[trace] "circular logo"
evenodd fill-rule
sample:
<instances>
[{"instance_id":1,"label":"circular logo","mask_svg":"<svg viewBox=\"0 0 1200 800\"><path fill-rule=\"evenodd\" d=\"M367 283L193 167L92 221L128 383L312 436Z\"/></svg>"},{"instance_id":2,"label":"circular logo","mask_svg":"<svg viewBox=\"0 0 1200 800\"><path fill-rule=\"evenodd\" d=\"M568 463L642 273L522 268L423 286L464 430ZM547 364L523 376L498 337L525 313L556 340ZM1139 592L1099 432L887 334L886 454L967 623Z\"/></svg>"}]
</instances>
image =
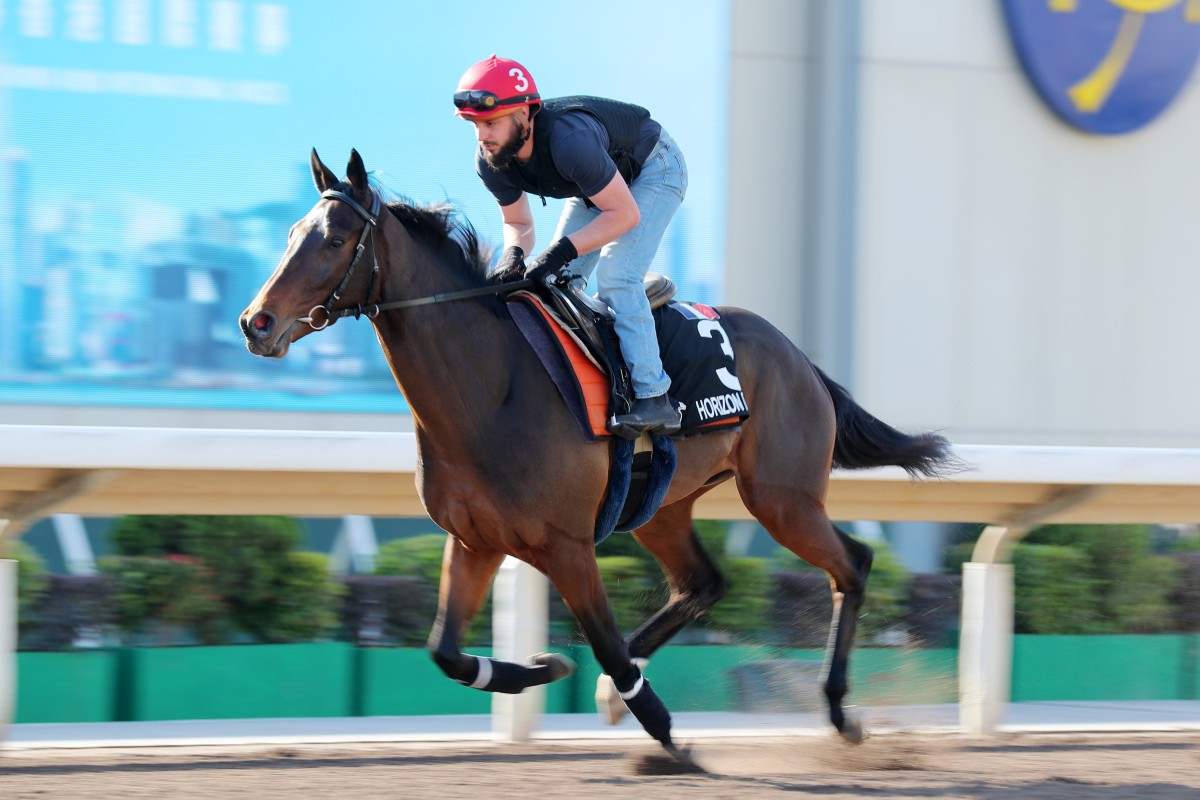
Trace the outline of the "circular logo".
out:
<instances>
[{"instance_id":1,"label":"circular logo","mask_svg":"<svg viewBox=\"0 0 1200 800\"><path fill-rule=\"evenodd\" d=\"M1174 100L1188 80L1200 52L1200 0L1003 0L1004 13L1019 59L1043 100L1064 120L1080 129L1099 134L1121 134L1136 130L1154 119Z\"/></svg>"}]
</instances>

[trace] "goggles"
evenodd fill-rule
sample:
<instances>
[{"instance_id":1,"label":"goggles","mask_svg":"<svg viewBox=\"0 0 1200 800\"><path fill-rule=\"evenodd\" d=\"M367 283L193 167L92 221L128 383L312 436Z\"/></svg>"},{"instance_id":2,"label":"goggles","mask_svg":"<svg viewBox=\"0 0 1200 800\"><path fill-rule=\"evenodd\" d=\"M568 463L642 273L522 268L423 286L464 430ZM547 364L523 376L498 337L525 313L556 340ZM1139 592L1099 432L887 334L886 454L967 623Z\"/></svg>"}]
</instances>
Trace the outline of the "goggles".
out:
<instances>
[{"instance_id":1,"label":"goggles","mask_svg":"<svg viewBox=\"0 0 1200 800\"><path fill-rule=\"evenodd\" d=\"M538 100L540 95L534 94L520 95L508 98L500 98L494 93L489 91L476 89L476 90L459 91L454 94L454 104L456 108L482 112L488 112L503 106L525 103Z\"/></svg>"}]
</instances>

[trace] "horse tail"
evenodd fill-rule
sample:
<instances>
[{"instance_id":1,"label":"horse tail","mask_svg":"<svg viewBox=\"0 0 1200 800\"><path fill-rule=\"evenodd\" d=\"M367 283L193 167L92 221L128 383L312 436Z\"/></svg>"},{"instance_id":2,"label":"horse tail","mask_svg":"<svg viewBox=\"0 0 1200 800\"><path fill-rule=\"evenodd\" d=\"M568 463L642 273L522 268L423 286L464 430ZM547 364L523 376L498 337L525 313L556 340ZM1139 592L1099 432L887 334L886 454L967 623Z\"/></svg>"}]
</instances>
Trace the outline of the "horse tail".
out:
<instances>
[{"instance_id":1,"label":"horse tail","mask_svg":"<svg viewBox=\"0 0 1200 800\"><path fill-rule=\"evenodd\" d=\"M861 407L846 389L830 378L820 368L812 365L829 392L834 405L836 421L836 434L833 456L833 466L846 469L860 469L884 466L899 466L912 476L940 477L958 470L960 466L948 439L941 435L929 432L915 435L906 434L881 421Z\"/></svg>"}]
</instances>

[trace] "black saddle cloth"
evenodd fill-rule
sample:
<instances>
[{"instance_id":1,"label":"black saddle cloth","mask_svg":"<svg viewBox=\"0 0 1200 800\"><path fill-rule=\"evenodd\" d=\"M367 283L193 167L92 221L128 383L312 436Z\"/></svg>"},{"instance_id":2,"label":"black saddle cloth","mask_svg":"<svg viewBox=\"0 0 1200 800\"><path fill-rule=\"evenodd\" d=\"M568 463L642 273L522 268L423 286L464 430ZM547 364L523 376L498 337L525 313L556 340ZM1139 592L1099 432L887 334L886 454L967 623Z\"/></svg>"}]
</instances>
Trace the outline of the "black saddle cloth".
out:
<instances>
[{"instance_id":1,"label":"black saddle cloth","mask_svg":"<svg viewBox=\"0 0 1200 800\"><path fill-rule=\"evenodd\" d=\"M684 405L681 433L703 428L707 430L739 424L750 416L745 396L737 377L734 349L716 311L702 304L674 301L653 310L653 315L664 369L672 381L668 395ZM534 349L585 433L594 438L581 388L567 357L543 315L532 303L539 302L611 381L608 416L625 412L631 404L632 392L611 319L592 319L596 330L584 332L555 314L553 306L520 293L512 296L509 303L510 314Z\"/></svg>"}]
</instances>

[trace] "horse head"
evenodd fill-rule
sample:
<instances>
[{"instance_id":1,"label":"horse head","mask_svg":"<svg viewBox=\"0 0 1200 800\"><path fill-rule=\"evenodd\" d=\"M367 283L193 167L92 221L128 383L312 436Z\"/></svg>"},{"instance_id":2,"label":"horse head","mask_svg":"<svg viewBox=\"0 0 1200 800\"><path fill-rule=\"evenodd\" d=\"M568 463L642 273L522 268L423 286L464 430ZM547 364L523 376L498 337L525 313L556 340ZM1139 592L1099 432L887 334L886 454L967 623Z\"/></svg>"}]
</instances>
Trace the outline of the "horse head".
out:
<instances>
[{"instance_id":1,"label":"horse head","mask_svg":"<svg viewBox=\"0 0 1200 800\"><path fill-rule=\"evenodd\" d=\"M277 358L285 356L291 343L330 324L336 318L329 314L334 304L344 296L370 302L370 294L376 290L379 266L372 239L381 204L378 193L369 186L367 173L360 155L352 150L343 182L322 162L314 148L310 159L313 181L322 196L310 211L289 230L287 247L275 271L238 319L250 353Z\"/></svg>"}]
</instances>

